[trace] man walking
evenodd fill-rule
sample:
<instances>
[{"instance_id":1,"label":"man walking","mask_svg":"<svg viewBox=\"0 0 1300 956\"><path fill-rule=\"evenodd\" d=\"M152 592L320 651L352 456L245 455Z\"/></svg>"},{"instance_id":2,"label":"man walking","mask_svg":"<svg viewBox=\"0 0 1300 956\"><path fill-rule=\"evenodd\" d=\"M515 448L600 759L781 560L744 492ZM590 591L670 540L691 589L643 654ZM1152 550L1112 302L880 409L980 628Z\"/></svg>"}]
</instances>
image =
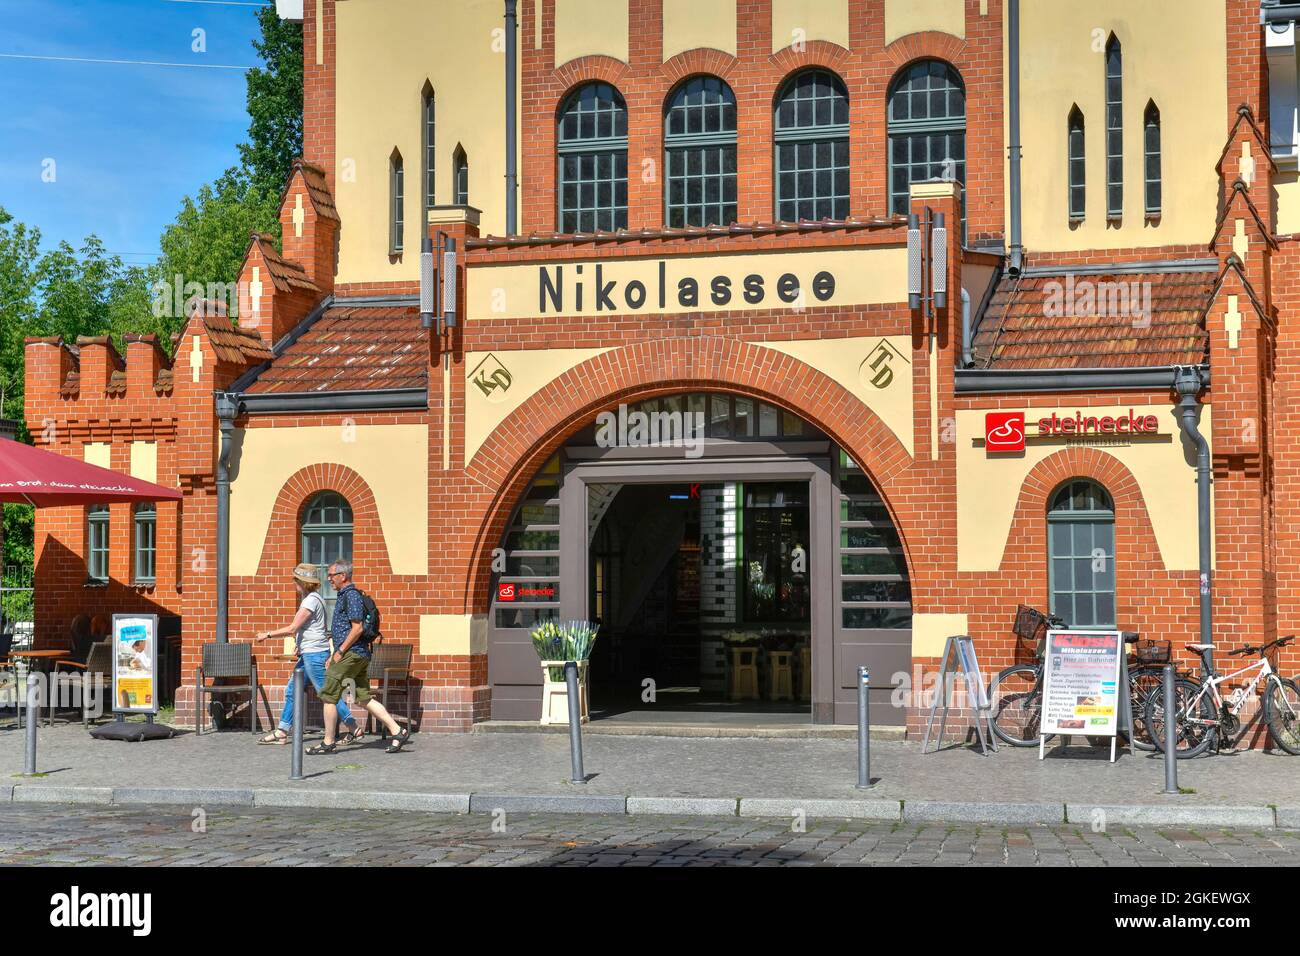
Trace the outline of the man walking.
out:
<instances>
[{"instance_id":1,"label":"man walking","mask_svg":"<svg viewBox=\"0 0 1300 956\"><path fill-rule=\"evenodd\" d=\"M347 681L354 683L355 702L361 705L385 726L392 738L386 753L399 753L409 738L410 728L402 730L383 705L370 697L368 674L371 652L369 641L363 639L365 608L362 596L353 583L351 561L337 560L328 567L328 578L338 594L330 632L336 649L329 659L324 685L318 695L324 704L325 733L323 743L306 750L310 754L332 754L337 748L338 713L334 705L339 701Z\"/></svg>"}]
</instances>

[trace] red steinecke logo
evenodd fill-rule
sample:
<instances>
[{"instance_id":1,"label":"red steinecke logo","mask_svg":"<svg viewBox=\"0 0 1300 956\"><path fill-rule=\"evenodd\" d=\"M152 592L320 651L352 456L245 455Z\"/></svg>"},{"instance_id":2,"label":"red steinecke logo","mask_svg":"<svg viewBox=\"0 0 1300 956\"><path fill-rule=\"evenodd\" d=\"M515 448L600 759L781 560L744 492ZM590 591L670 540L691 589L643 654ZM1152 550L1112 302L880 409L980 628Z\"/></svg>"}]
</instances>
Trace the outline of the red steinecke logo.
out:
<instances>
[{"instance_id":1,"label":"red steinecke logo","mask_svg":"<svg viewBox=\"0 0 1300 956\"><path fill-rule=\"evenodd\" d=\"M500 601L511 602L515 600L516 596L516 585L513 583L502 583L498 585L498 598Z\"/></svg>"},{"instance_id":2,"label":"red steinecke logo","mask_svg":"<svg viewBox=\"0 0 1300 956\"><path fill-rule=\"evenodd\" d=\"M1025 451L1025 417L1023 412L991 412L986 414L986 430L985 437L987 453Z\"/></svg>"}]
</instances>

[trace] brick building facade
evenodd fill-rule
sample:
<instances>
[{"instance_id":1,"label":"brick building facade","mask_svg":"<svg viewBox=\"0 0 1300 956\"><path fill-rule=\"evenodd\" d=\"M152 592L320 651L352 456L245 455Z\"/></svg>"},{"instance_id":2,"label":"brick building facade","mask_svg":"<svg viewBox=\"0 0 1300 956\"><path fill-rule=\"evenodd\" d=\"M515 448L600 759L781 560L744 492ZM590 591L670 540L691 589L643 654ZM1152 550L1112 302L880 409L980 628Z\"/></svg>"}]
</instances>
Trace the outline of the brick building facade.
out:
<instances>
[{"instance_id":1,"label":"brick building facade","mask_svg":"<svg viewBox=\"0 0 1300 956\"><path fill-rule=\"evenodd\" d=\"M772 588L808 610L761 624L807 649L808 712L815 722L851 721L856 666L924 685L948 634L970 633L987 672L1011 662L1016 605L1052 608L1079 625L1112 626L1179 643L1197 640L1201 585L1195 451L1176 416L1175 369L1197 370L1200 425L1213 451L1213 634L1224 647L1286 635L1298 626L1290 489L1300 481L1300 429L1288 400L1299 370L1286 275L1297 257L1288 171L1273 161L1265 32L1256 0L1095 4L1059 23L1044 0L730 0L705 13L680 0L519 0L466 0L438 13L410 0L324 0L304 5L305 148L282 197L282 244L252 236L239 282L237 323L217 303L196 304L168 353L148 339L130 340L124 361L105 340L28 342L27 421L39 444L182 488L181 505L159 507L157 582L132 581L130 509L111 506L110 581L87 583L85 512L41 511L37 528L37 641L51 639L77 611L152 610L181 619L183 674L192 674L202 644L281 625L292 615L289 569L336 529L313 530L319 494L342 497L359 581L382 605L387 640L413 645L421 729L463 731L483 719L534 719L541 683L526 631L536 619L601 617L611 601L686 592L679 550L658 567L651 538L676 522L601 528L623 488L705 483L704 580L728 614L691 632L703 645L740 629ZM760 567L745 598L751 542L719 542L716 528L765 526L744 487L808 489L793 523L811 569L803 578ZM591 442L599 414L650 403L659 411L705 409L712 424L701 457ZM422 324L418 253L423 238L455 241L455 325ZM947 302L909 303L908 216L947 227L936 263ZM1056 550L1075 486L1099 489L1092 553ZM986 445L988 413L1023 413L1024 450L1006 454ZM517 12L517 91L509 107L496 33ZM916 701L882 692L874 719L917 729ZM290 665L278 647L258 654L273 705ZM228 634L218 628L216 555L228 538ZM725 119L677 135L674 110L705 104ZM583 103L613 118L605 135L584 134ZM535 608L503 602L501 585L535 586ZM216 521L223 474L230 482L229 528ZM777 216L789 189L809 215ZM508 157L504 129L514 118L522 147ZM715 581L724 554L737 563L734 581ZM381 49L386 70L358 66ZM566 214L594 228L562 230ZM1134 417L1154 426L1122 436Z\"/></svg>"}]
</instances>

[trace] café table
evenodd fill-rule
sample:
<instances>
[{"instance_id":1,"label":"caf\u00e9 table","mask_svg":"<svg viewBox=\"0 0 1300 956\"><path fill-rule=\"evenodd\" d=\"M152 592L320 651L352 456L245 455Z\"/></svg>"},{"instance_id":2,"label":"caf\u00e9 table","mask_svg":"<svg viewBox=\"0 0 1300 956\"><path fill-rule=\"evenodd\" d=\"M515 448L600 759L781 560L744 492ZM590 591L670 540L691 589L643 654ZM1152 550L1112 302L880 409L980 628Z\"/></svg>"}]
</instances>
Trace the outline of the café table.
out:
<instances>
[{"instance_id":1,"label":"caf\u00e9 table","mask_svg":"<svg viewBox=\"0 0 1300 956\"><path fill-rule=\"evenodd\" d=\"M58 649L10 649L9 656L13 658L29 658L29 667L34 667L47 675L57 664L64 663L77 667L85 667L70 658L68 650ZM54 695L51 688L47 687L47 717L48 725L53 726L54 704ZM26 687L17 688L23 696L22 701L24 708L26 703Z\"/></svg>"}]
</instances>

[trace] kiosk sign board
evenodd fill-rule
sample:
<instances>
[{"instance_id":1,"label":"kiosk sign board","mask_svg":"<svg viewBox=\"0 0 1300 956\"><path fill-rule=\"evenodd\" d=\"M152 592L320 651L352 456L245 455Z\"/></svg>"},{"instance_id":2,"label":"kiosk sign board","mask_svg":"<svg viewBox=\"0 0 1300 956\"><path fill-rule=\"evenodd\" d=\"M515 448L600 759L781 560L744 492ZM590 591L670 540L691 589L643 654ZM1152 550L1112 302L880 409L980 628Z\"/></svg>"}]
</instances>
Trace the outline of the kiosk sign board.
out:
<instances>
[{"instance_id":1,"label":"kiosk sign board","mask_svg":"<svg viewBox=\"0 0 1300 956\"><path fill-rule=\"evenodd\" d=\"M1114 631L1067 629L1047 631L1044 664L1044 680L1041 731L1042 735L1117 736L1119 731L1121 667L1124 661L1123 632Z\"/></svg>"},{"instance_id":2,"label":"kiosk sign board","mask_svg":"<svg viewBox=\"0 0 1300 956\"><path fill-rule=\"evenodd\" d=\"M114 614L112 623L113 669L113 711L121 713L157 714L159 707L158 684L158 615Z\"/></svg>"}]
</instances>

